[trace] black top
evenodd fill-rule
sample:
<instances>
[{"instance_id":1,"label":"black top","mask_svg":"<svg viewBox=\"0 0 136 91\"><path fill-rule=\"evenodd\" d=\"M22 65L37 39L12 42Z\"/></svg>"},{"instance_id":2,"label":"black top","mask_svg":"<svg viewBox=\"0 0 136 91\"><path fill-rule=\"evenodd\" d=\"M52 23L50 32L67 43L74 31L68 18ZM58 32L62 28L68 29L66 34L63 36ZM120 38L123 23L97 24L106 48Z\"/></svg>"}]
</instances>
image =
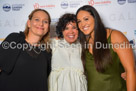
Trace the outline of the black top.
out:
<instances>
[{"instance_id":1,"label":"black top","mask_svg":"<svg viewBox=\"0 0 136 91\"><path fill-rule=\"evenodd\" d=\"M48 91L47 80L48 76L50 72L50 62L51 54L46 51L39 51L41 50L37 48L33 50L24 49L15 48L15 46L14 44L29 44L27 43L26 43L25 38L23 33L17 34L19 33L12 33L5 39L0 46L0 69L2 69L2 71L0 74L0 91ZM12 48L5 49L4 48L2 45L6 42L4 41L8 41L10 44L12 42L12 44ZM13 44L12 40L13 41L15 42ZM13 49L13 46L14 48L16 49ZM3 57L4 55L5 57L5 58ZM36 53L35 51L36 49Z\"/></svg>"}]
</instances>

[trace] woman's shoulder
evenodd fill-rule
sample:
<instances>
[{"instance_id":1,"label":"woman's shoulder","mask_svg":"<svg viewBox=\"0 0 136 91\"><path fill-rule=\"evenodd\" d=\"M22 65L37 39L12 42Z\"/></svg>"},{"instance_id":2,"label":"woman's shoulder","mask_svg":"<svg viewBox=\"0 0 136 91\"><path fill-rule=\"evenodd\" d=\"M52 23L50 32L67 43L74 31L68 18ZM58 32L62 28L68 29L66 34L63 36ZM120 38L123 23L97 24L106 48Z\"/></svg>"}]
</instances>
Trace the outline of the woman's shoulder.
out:
<instances>
[{"instance_id":1,"label":"woman's shoulder","mask_svg":"<svg viewBox=\"0 0 136 91\"><path fill-rule=\"evenodd\" d=\"M13 39L18 37L19 35L19 33L15 32L11 33L5 38L8 38Z\"/></svg>"},{"instance_id":2,"label":"woman's shoulder","mask_svg":"<svg viewBox=\"0 0 136 91\"><path fill-rule=\"evenodd\" d=\"M5 39L5 41L15 41L21 38L23 38L24 40L25 36L23 32L18 33L16 32L12 32L14 33L10 33Z\"/></svg>"},{"instance_id":3,"label":"woman's shoulder","mask_svg":"<svg viewBox=\"0 0 136 91\"><path fill-rule=\"evenodd\" d=\"M57 37L52 37L54 38L50 38L50 40L59 40L59 38Z\"/></svg>"},{"instance_id":4,"label":"woman's shoulder","mask_svg":"<svg viewBox=\"0 0 136 91\"><path fill-rule=\"evenodd\" d=\"M52 37L54 38L50 38L51 45L53 43L55 43L61 40L61 39L57 37Z\"/></svg>"},{"instance_id":5,"label":"woman's shoulder","mask_svg":"<svg viewBox=\"0 0 136 91\"><path fill-rule=\"evenodd\" d=\"M51 40L49 41L53 41L58 40L58 37L53 37L49 39Z\"/></svg>"},{"instance_id":6,"label":"woman's shoulder","mask_svg":"<svg viewBox=\"0 0 136 91\"><path fill-rule=\"evenodd\" d=\"M111 42L114 43L121 43L127 41L128 41L128 40L124 34L120 31L116 30L112 30L111 37Z\"/></svg>"}]
</instances>

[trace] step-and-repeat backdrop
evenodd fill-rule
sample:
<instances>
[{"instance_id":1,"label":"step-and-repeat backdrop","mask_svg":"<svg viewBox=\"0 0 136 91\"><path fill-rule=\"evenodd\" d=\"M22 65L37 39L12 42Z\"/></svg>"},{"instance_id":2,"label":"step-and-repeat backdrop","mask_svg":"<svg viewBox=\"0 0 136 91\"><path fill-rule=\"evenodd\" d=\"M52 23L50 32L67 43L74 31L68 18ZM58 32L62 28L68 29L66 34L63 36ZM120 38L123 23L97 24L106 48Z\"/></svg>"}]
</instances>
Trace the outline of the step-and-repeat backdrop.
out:
<instances>
[{"instance_id":1,"label":"step-and-repeat backdrop","mask_svg":"<svg viewBox=\"0 0 136 91\"><path fill-rule=\"evenodd\" d=\"M55 29L56 21L57 23L59 17L65 13L75 13L79 7L83 6L84 5L90 5L96 8L98 11L106 27L116 29L124 33L125 35L129 40L133 47L133 49L135 56L135 60L136 58L136 0L0 0L0 44L3 40L9 33L14 32L24 31L25 25L29 15L33 9L40 8L47 10L50 13L52 21L51 26L51 35L52 37L55 36Z\"/></svg>"}]
</instances>

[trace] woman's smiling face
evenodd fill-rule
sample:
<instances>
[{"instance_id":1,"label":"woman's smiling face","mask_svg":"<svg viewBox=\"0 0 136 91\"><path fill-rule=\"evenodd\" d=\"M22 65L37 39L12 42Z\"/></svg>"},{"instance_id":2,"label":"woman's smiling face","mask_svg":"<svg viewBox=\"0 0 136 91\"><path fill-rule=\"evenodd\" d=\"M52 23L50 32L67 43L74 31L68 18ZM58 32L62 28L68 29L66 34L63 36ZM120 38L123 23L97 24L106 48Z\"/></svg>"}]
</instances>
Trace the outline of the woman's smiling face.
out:
<instances>
[{"instance_id":1,"label":"woman's smiling face","mask_svg":"<svg viewBox=\"0 0 136 91\"><path fill-rule=\"evenodd\" d=\"M75 42L76 41L78 37L78 33L77 26L75 22L71 22L67 24L63 32L64 39L69 43L70 43L70 44Z\"/></svg>"},{"instance_id":2,"label":"woman's smiling face","mask_svg":"<svg viewBox=\"0 0 136 91\"><path fill-rule=\"evenodd\" d=\"M29 33L33 34L37 36L43 36L48 32L49 28L49 18L47 14L45 12L41 11L36 11L38 12L35 12L31 20L28 20L28 24L27 22L29 29Z\"/></svg>"},{"instance_id":3,"label":"woman's smiling face","mask_svg":"<svg viewBox=\"0 0 136 91\"><path fill-rule=\"evenodd\" d=\"M86 35L87 35L93 32L94 30L95 20L94 22L94 17L92 15L91 16L89 12L82 10L78 12L77 17L78 26L81 31Z\"/></svg>"}]
</instances>

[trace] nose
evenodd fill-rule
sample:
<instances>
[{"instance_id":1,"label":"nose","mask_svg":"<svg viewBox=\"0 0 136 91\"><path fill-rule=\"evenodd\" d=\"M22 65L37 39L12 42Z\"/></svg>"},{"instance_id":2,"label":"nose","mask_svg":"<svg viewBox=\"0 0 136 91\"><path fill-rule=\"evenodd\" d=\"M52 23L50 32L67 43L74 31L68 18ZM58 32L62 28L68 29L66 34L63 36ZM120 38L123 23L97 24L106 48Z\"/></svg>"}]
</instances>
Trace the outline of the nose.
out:
<instances>
[{"instance_id":1,"label":"nose","mask_svg":"<svg viewBox=\"0 0 136 91\"><path fill-rule=\"evenodd\" d=\"M86 23L87 22L82 21L81 24L82 27L84 27Z\"/></svg>"},{"instance_id":2,"label":"nose","mask_svg":"<svg viewBox=\"0 0 136 91\"><path fill-rule=\"evenodd\" d=\"M41 26L43 26L44 22L42 21L40 21L39 24Z\"/></svg>"},{"instance_id":3,"label":"nose","mask_svg":"<svg viewBox=\"0 0 136 91\"><path fill-rule=\"evenodd\" d=\"M78 26L80 29L84 27L86 23L83 21L81 21L78 25Z\"/></svg>"},{"instance_id":4,"label":"nose","mask_svg":"<svg viewBox=\"0 0 136 91\"><path fill-rule=\"evenodd\" d=\"M72 27L69 32L72 33L74 33L74 29Z\"/></svg>"}]
</instances>

